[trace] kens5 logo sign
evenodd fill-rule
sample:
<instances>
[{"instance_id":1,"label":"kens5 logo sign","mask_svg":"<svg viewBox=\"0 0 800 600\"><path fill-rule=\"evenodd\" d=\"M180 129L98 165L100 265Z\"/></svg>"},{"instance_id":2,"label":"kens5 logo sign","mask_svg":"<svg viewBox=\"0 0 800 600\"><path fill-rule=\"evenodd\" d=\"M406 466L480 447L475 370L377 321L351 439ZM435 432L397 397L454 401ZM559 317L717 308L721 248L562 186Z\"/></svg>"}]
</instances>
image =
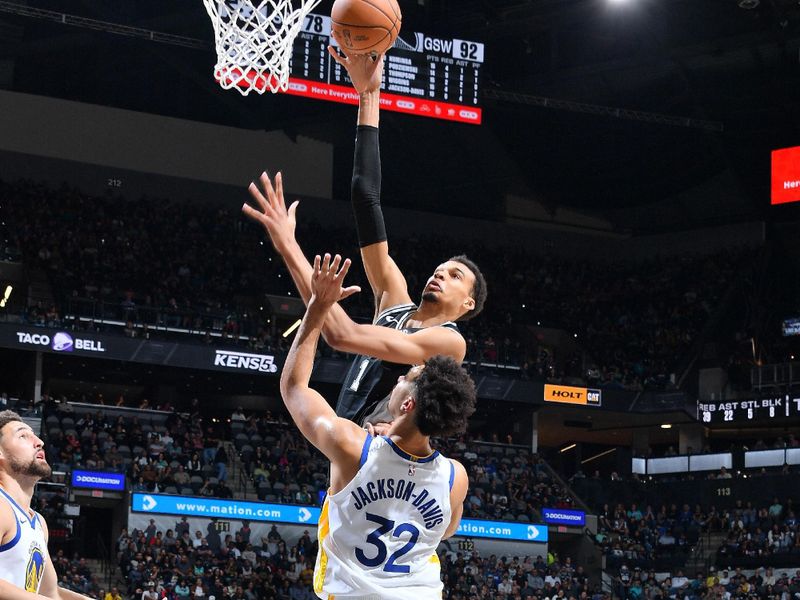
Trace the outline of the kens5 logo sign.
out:
<instances>
[{"instance_id":1,"label":"kens5 logo sign","mask_svg":"<svg viewBox=\"0 0 800 600\"><path fill-rule=\"evenodd\" d=\"M600 389L590 389L579 387L564 386L545 384L544 389L544 400L547 402L554 402L574 404L594 406L601 406L602 397Z\"/></svg>"},{"instance_id":2,"label":"kens5 logo sign","mask_svg":"<svg viewBox=\"0 0 800 600\"><path fill-rule=\"evenodd\" d=\"M274 356L254 354L230 351L216 350L213 366L237 370L249 370L267 373L275 373L278 369Z\"/></svg>"}]
</instances>

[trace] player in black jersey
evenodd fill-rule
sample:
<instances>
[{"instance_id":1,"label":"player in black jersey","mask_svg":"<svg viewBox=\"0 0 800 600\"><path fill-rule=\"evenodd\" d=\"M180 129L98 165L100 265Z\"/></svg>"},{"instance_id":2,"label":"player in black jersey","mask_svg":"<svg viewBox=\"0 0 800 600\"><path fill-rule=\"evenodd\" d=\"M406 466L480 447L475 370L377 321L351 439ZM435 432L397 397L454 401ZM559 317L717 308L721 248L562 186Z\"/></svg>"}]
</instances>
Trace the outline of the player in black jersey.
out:
<instances>
[{"instance_id":1,"label":"player in black jersey","mask_svg":"<svg viewBox=\"0 0 800 600\"><path fill-rule=\"evenodd\" d=\"M463 255L454 257L439 265L426 283L419 306L412 302L405 278L390 255L380 204L381 169L378 136L380 89L383 55L374 60L367 55L341 56L331 48L332 55L347 71L359 96L358 123L352 185L352 199L363 263L375 298L375 319L372 325L358 325L351 320L338 305L334 306L325 322L323 333L327 342L338 350L358 354L348 373L337 404L337 415L378 424L386 422L385 397L409 365L420 364L432 356L442 354L463 362L467 345L454 322L471 318L480 313L486 298L486 283L477 265ZM245 205L243 211L265 227L276 249L282 256L304 301L309 301L312 266L303 254L294 237L297 201L287 209L284 202L282 175L277 173L274 187L266 173L260 177L263 192L253 183L248 190L261 210Z\"/></svg>"}]
</instances>

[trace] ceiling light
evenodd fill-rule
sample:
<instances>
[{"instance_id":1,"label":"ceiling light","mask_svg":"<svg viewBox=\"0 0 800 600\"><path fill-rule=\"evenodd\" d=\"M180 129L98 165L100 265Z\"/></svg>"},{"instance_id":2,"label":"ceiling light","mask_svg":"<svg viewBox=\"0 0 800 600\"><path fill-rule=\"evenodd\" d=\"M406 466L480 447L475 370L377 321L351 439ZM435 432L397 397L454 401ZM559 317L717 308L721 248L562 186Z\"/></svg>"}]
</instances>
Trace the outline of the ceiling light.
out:
<instances>
[{"instance_id":1,"label":"ceiling light","mask_svg":"<svg viewBox=\"0 0 800 600\"><path fill-rule=\"evenodd\" d=\"M577 444L576 443L572 443L572 444L560 449L560 453L563 453L572 449L576 447Z\"/></svg>"},{"instance_id":2,"label":"ceiling light","mask_svg":"<svg viewBox=\"0 0 800 600\"><path fill-rule=\"evenodd\" d=\"M672 424L666 423L662 424L660 426L661 429L670 429L672 428Z\"/></svg>"}]
</instances>

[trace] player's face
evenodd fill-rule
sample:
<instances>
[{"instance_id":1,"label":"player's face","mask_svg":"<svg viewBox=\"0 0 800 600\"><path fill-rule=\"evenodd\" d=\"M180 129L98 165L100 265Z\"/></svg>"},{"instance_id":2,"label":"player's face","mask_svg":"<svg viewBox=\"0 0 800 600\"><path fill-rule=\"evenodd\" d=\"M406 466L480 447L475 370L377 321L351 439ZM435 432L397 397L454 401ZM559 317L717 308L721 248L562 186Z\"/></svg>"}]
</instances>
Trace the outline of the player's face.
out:
<instances>
[{"instance_id":1,"label":"player's face","mask_svg":"<svg viewBox=\"0 0 800 600\"><path fill-rule=\"evenodd\" d=\"M49 477L51 473L51 469L46 460L42 441L27 424L17 421L13 421L6 424L3 428L0 443L1 460L5 463L5 468L10 474L15 475L40 478Z\"/></svg>"},{"instance_id":2,"label":"player's face","mask_svg":"<svg viewBox=\"0 0 800 600\"><path fill-rule=\"evenodd\" d=\"M440 303L448 309L458 310L462 315L473 309L475 304L472 293L475 282L475 276L469 268L460 262L448 261L437 267L433 274L428 280L422 294L423 301L428 302Z\"/></svg>"},{"instance_id":3,"label":"player's face","mask_svg":"<svg viewBox=\"0 0 800 600\"><path fill-rule=\"evenodd\" d=\"M419 365L410 368L406 375L400 376L396 384L391 393L388 408L391 415L396 417L402 414L402 405L408 397L413 395L414 383L424 369L424 365Z\"/></svg>"}]
</instances>

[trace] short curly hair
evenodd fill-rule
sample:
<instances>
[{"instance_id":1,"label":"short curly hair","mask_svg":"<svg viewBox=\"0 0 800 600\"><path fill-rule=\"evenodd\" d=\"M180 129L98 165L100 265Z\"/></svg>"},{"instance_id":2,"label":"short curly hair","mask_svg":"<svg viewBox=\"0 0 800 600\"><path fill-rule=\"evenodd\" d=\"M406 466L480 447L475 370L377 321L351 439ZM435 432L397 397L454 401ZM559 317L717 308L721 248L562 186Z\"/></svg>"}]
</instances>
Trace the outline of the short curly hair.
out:
<instances>
[{"instance_id":1,"label":"short curly hair","mask_svg":"<svg viewBox=\"0 0 800 600\"><path fill-rule=\"evenodd\" d=\"M476 263L463 254L450 257L449 261L458 262L464 265L473 273L475 280L471 293L475 303L474 308L459 318L458 321L464 321L469 320L477 316L483 309L487 296L487 285L485 277Z\"/></svg>"},{"instance_id":2,"label":"short curly hair","mask_svg":"<svg viewBox=\"0 0 800 600\"><path fill-rule=\"evenodd\" d=\"M476 411L476 389L473 381L466 371L451 356L437 355L425 361L424 368L414 382L416 407L415 414L415 422L421 433L430 436L442 436L462 433L466 431L468 418Z\"/></svg>"}]
</instances>

